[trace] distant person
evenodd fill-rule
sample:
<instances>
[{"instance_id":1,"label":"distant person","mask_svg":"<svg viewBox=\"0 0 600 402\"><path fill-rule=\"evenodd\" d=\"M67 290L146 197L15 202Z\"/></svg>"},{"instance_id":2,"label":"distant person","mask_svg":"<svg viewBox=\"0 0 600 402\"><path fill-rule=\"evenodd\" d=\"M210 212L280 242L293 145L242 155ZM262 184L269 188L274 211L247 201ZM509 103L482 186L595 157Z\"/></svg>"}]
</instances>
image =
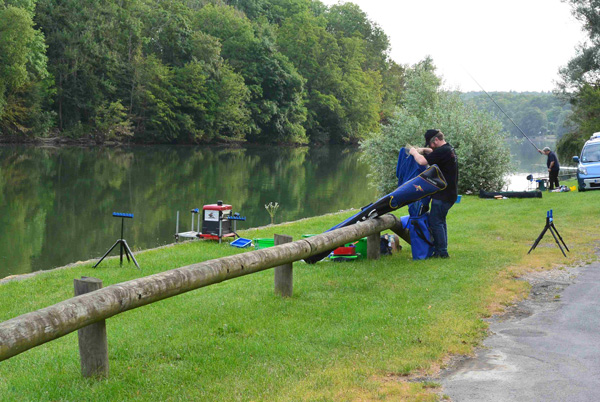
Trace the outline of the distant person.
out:
<instances>
[{"instance_id":1,"label":"distant person","mask_svg":"<svg viewBox=\"0 0 600 402\"><path fill-rule=\"evenodd\" d=\"M541 153L547 156L547 166L549 174L549 190L553 190L556 185L556 188L560 188L558 176L559 174L560 166L556 154L548 147L546 147L542 150L537 150Z\"/></svg>"},{"instance_id":2,"label":"distant person","mask_svg":"<svg viewBox=\"0 0 600 402\"><path fill-rule=\"evenodd\" d=\"M456 153L453 147L445 141L443 133L437 129L430 129L424 134L425 140L425 148L418 149L411 147L409 152L418 164L423 166L436 164L444 176L448 186L443 190L430 196L432 199L430 211L429 222L430 231L434 238L434 250L433 257L442 258L448 258L448 243L446 219L448 212L457 200L458 164Z\"/></svg>"}]
</instances>

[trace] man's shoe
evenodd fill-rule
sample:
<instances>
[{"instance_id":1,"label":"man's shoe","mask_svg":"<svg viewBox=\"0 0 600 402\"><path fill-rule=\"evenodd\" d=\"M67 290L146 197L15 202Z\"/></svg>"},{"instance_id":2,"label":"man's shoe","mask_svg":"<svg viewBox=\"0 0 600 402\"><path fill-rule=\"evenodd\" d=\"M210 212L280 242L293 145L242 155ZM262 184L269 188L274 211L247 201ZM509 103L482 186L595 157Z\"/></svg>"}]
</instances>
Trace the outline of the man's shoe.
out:
<instances>
[{"instance_id":1,"label":"man's shoe","mask_svg":"<svg viewBox=\"0 0 600 402\"><path fill-rule=\"evenodd\" d=\"M431 257L432 258L450 258L449 254L445 253L447 254L441 254L433 253Z\"/></svg>"}]
</instances>

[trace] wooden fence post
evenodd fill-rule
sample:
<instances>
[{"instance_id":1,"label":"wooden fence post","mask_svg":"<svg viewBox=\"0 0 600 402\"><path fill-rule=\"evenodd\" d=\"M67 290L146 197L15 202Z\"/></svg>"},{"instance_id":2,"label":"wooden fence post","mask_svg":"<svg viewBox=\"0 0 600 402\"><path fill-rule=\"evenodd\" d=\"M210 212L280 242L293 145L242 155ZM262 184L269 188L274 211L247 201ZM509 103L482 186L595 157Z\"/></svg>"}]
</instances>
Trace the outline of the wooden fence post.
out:
<instances>
[{"instance_id":1,"label":"wooden fence post","mask_svg":"<svg viewBox=\"0 0 600 402\"><path fill-rule=\"evenodd\" d=\"M376 260L380 258L380 232L367 236L367 258L370 260Z\"/></svg>"},{"instance_id":2,"label":"wooden fence post","mask_svg":"<svg viewBox=\"0 0 600 402\"><path fill-rule=\"evenodd\" d=\"M81 366L81 372L84 378L90 377L107 378L109 373L108 350L108 346L105 320L101 320L78 330L78 337ZM96 278L86 277L79 279L74 279L75 296L77 296L97 290L102 288L102 280Z\"/></svg>"},{"instance_id":3,"label":"wooden fence post","mask_svg":"<svg viewBox=\"0 0 600 402\"><path fill-rule=\"evenodd\" d=\"M293 262L275 267L274 279L275 289L275 294L284 297L291 297L293 290ZM275 234L274 237L274 246L287 243L294 241L291 236Z\"/></svg>"}]
</instances>

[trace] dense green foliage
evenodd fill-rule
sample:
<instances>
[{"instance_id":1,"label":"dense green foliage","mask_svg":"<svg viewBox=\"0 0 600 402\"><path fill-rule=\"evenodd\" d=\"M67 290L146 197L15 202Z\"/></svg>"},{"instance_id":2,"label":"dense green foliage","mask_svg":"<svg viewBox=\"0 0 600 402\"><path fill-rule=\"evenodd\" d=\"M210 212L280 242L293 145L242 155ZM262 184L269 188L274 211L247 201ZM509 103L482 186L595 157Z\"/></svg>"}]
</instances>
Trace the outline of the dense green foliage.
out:
<instances>
[{"instance_id":1,"label":"dense green foliage","mask_svg":"<svg viewBox=\"0 0 600 402\"><path fill-rule=\"evenodd\" d=\"M380 193L387 193L397 187L397 181L394 168L400 148L410 144L416 147L422 147L424 142L423 135L428 128L439 128L444 133L448 142L454 146L459 160L459 193L477 192L481 189L498 191L503 187L506 175L509 171L510 154L505 146L501 123L490 114L463 102L459 94L440 91L441 80L435 75L435 69L430 60L426 60L407 71L404 102L380 133L376 133L362 143L366 158L372 167L372 177Z\"/></svg>"},{"instance_id":2,"label":"dense green foliage","mask_svg":"<svg viewBox=\"0 0 600 402\"><path fill-rule=\"evenodd\" d=\"M576 54L560 72L561 80L558 86L558 93L571 102L573 109L573 115L571 120L575 128L559 142L557 148L562 155L578 155L584 143L592 133L600 131L600 60L598 56L600 52L600 8L596 0L566 0L572 7L572 14L583 23L583 28L590 39L576 48Z\"/></svg>"},{"instance_id":3,"label":"dense green foliage","mask_svg":"<svg viewBox=\"0 0 600 402\"><path fill-rule=\"evenodd\" d=\"M570 130L571 104L551 93L526 92L522 93L510 92L493 92L489 94L510 117L510 119L504 115L489 97L483 92L471 92L460 95L464 100L473 102L477 108L492 114L501 121L505 129L512 137L523 138L521 133L510 120L520 127L527 136L555 135L559 138Z\"/></svg>"},{"instance_id":4,"label":"dense green foliage","mask_svg":"<svg viewBox=\"0 0 600 402\"><path fill-rule=\"evenodd\" d=\"M130 139L139 142L184 143L243 140L279 143L300 143L357 142L370 132L378 130L380 120L387 118L400 101L404 69L388 59L389 41L384 32L356 5L349 3L327 7L317 0L194 0L106 0L89 2L42 0L1 0L0 5L0 124L3 134L48 135L50 131L74 138L86 137L99 142Z\"/></svg>"},{"instance_id":5,"label":"dense green foliage","mask_svg":"<svg viewBox=\"0 0 600 402\"><path fill-rule=\"evenodd\" d=\"M34 26L33 17L33 3L25 0L0 0L0 133L27 134L31 129L46 130L49 123L50 115L42 110L50 94L48 76L46 65L47 61L45 52L44 35Z\"/></svg>"}]
</instances>

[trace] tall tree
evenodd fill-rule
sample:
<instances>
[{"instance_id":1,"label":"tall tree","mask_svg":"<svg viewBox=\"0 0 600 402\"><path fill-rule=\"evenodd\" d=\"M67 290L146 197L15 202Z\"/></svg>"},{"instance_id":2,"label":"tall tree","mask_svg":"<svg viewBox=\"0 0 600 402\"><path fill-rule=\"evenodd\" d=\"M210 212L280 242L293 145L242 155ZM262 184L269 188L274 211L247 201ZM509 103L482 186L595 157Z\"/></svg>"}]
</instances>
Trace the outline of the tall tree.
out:
<instances>
[{"instance_id":1,"label":"tall tree","mask_svg":"<svg viewBox=\"0 0 600 402\"><path fill-rule=\"evenodd\" d=\"M303 103L304 80L290 61L275 48L274 33L268 25L254 25L241 13L232 7L207 5L198 12L195 19L196 28L220 39L223 45L222 54L235 70L242 75L250 91L250 107L253 124L249 139L257 141L306 143L307 139L303 124L306 118L306 110Z\"/></svg>"},{"instance_id":2,"label":"tall tree","mask_svg":"<svg viewBox=\"0 0 600 402\"><path fill-rule=\"evenodd\" d=\"M590 40L580 45L575 56L570 60L566 66L560 69L561 80L557 89L560 94L571 101L573 108L573 117L571 121L579 128L564 138L558 145L558 150L563 154L572 154L574 150L578 152L586 139L594 132L600 132L600 56L600 6L597 0L565 0L571 5L573 15L583 23L583 28Z\"/></svg>"},{"instance_id":3,"label":"tall tree","mask_svg":"<svg viewBox=\"0 0 600 402\"><path fill-rule=\"evenodd\" d=\"M42 118L42 107L48 94L49 83L44 81L47 77L44 37L40 31L34 28L33 17L34 1L11 1L6 4L0 2L0 133L9 134L19 134L28 133ZM39 129L37 134L43 134Z\"/></svg>"},{"instance_id":4,"label":"tall tree","mask_svg":"<svg viewBox=\"0 0 600 402\"><path fill-rule=\"evenodd\" d=\"M59 129L81 131L74 134L80 135L87 131L86 127L92 124L95 117L96 110L107 103L126 96L125 90L130 87L133 55L140 42L140 21L134 14L136 4L134 0L123 0L118 2L110 0L97 0L82 3L74 0L65 0L58 3L52 0L39 0L36 20L46 35L50 62L49 69L54 76L57 88L56 101ZM122 81L130 81L125 86Z\"/></svg>"},{"instance_id":5,"label":"tall tree","mask_svg":"<svg viewBox=\"0 0 600 402\"><path fill-rule=\"evenodd\" d=\"M368 19L367 14L361 10L359 6L353 3L341 3L331 7L327 13L328 25L328 30L338 37L359 37L366 42L364 50L365 58L363 62L363 67L367 69L371 69L380 71L385 70L389 55L389 39L383 30L376 24Z\"/></svg>"},{"instance_id":6,"label":"tall tree","mask_svg":"<svg viewBox=\"0 0 600 402\"><path fill-rule=\"evenodd\" d=\"M535 136L540 135L545 135L548 131L548 120L546 114L542 112L539 108L535 107L530 107L522 111L519 121L519 126L524 132L529 133Z\"/></svg>"}]
</instances>

